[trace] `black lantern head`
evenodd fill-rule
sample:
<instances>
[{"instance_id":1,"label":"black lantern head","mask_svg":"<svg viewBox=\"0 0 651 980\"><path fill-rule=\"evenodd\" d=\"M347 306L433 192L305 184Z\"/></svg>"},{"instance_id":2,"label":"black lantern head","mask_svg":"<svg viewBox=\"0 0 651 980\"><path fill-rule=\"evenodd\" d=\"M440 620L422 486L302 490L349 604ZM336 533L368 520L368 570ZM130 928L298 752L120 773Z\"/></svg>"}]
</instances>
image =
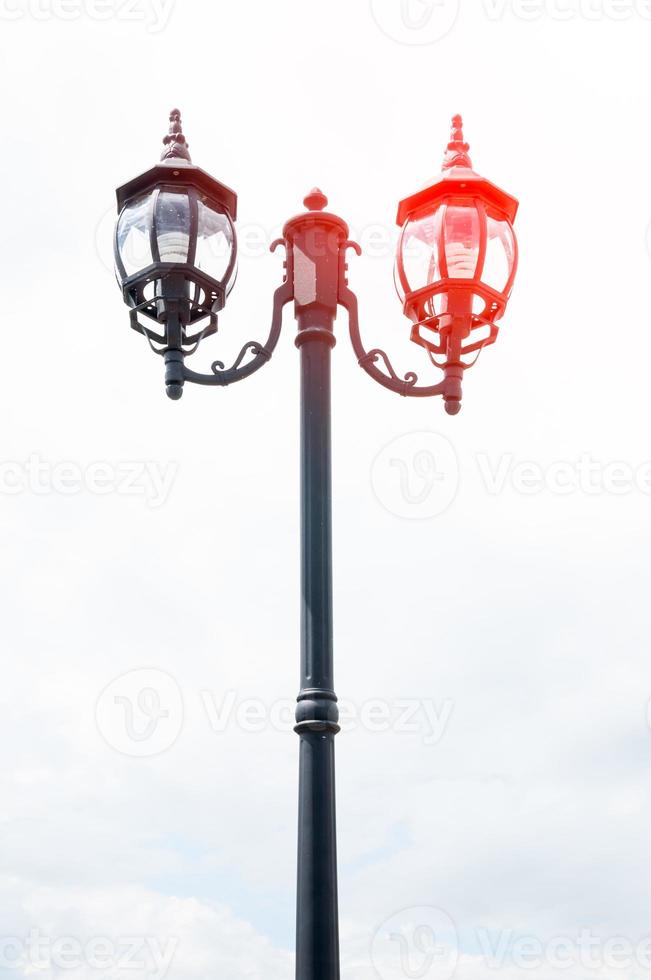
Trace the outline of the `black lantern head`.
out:
<instances>
[{"instance_id":1,"label":"black lantern head","mask_svg":"<svg viewBox=\"0 0 651 980\"><path fill-rule=\"evenodd\" d=\"M126 303L131 309L132 327L143 334L162 352L171 346L192 353L202 338L217 331L217 318L235 281L237 249L234 225L237 203L236 193L192 163L178 109L170 112L170 126L160 163L117 189L118 217L115 235L116 274ZM153 328L151 321L159 323L159 330Z\"/></svg>"}]
</instances>

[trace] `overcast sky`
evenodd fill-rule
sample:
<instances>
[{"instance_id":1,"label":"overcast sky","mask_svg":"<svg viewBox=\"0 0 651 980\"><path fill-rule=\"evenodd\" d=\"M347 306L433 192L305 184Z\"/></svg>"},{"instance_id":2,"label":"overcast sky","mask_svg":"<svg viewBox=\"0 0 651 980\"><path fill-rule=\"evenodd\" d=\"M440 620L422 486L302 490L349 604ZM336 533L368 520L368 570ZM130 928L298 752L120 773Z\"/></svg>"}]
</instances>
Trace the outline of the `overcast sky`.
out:
<instances>
[{"instance_id":1,"label":"overcast sky","mask_svg":"<svg viewBox=\"0 0 651 980\"><path fill-rule=\"evenodd\" d=\"M290 311L272 364L232 390L188 388L179 404L165 398L162 363L132 330L110 267L115 187L156 162L171 107L180 107L194 162L239 192L240 274L219 328L190 366L233 358L246 339L264 340L283 259L266 248L312 186L319 184L365 249L349 262L367 346L385 346L400 369L438 380L413 343L392 284L395 204L438 172L452 114L462 112L475 168L519 199L520 271L498 341L466 376L463 412L448 418L438 400L402 399L375 385L355 364L342 311L333 359L336 685L346 721L337 742L342 970L343 980L549 980L559 977L635 980L651 976L651 791L649 565L651 492L649 295L651 288L651 5L643 0L338 0L210 3L194 0L0 0L0 76L3 94L2 315L0 495L3 682L0 688L0 971L9 978L285 980L292 975L298 739L291 731L291 703L298 689L298 362Z\"/></svg>"}]
</instances>

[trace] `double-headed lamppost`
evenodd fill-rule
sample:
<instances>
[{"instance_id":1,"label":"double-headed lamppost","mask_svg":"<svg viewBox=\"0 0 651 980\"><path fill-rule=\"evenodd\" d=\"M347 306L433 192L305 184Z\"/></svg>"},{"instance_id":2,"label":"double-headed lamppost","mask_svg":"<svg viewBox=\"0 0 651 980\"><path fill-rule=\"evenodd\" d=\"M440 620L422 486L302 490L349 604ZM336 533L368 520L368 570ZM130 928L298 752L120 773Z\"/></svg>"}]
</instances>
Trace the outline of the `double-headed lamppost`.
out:
<instances>
[{"instance_id":1,"label":"double-headed lamppost","mask_svg":"<svg viewBox=\"0 0 651 980\"><path fill-rule=\"evenodd\" d=\"M332 608L330 364L338 305L347 308L352 346L361 367L380 384L404 396L442 396L449 415L460 411L463 372L474 363L482 348L494 342L512 287L518 262L513 226L518 201L473 171L459 116L455 116L441 174L430 185L399 202L397 217L401 230L396 262L396 285L411 325L411 338L444 373L440 383L424 387L412 371L399 378L384 350L363 348L359 330L356 297L347 284L346 249L360 253L341 218L324 210L328 199L316 188L305 197L306 211L289 220L271 250L281 243L286 251L284 282L275 292L271 328L266 342L247 341L231 367L214 360L209 374L196 373L184 362L217 327L217 315L224 306L236 274L236 194L192 163L178 110L173 110L160 164L116 190L119 213L114 244L117 274L134 329L146 336L153 350L164 357L166 391L171 399L180 399L185 382L223 387L251 375L270 359L280 335L283 307L293 299L298 329L295 342L301 353L301 683L296 712L296 730L300 737L296 980L339 980L335 806L334 737L339 729L333 673Z\"/></svg>"}]
</instances>

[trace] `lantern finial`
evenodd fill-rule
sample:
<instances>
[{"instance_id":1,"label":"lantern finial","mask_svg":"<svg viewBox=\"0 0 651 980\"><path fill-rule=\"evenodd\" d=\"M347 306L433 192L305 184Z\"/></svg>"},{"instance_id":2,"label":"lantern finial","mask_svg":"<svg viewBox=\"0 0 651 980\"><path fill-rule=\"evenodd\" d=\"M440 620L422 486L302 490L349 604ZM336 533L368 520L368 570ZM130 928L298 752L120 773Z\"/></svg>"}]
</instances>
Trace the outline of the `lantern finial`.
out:
<instances>
[{"instance_id":1,"label":"lantern finial","mask_svg":"<svg viewBox=\"0 0 651 980\"><path fill-rule=\"evenodd\" d=\"M443 163L443 171L455 167L461 167L472 168L472 163L469 155L469 144L465 142L463 131L463 121L461 115L456 115L452 118L451 127L451 138L446 150Z\"/></svg>"},{"instance_id":2,"label":"lantern finial","mask_svg":"<svg viewBox=\"0 0 651 980\"><path fill-rule=\"evenodd\" d=\"M318 187L314 187L304 199L303 203L309 210L318 211L322 210L328 205L328 199Z\"/></svg>"},{"instance_id":3,"label":"lantern finial","mask_svg":"<svg viewBox=\"0 0 651 980\"><path fill-rule=\"evenodd\" d=\"M183 159L191 163L191 159L187 143L182 130L181 114L179 109L174 109L170 111L169 120L170 124L168 134L164 137L163 142L165 147L161 156L161 160L172 159Z\"/></svg>"}]
</instances>

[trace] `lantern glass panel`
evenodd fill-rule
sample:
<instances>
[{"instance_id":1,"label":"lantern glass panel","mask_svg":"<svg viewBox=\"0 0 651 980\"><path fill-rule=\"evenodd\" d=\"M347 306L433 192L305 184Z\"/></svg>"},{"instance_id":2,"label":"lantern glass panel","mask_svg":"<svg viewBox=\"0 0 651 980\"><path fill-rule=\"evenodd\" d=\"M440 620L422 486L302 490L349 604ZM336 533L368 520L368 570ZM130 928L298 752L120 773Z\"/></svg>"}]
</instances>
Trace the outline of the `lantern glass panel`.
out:
<instances>
[{"instance_id":1,"label":"lantern glass panel","mask_svg":"<svg viewBox=\"0 0 651 980\"><path fill-rule=\"evenodd\" d=\"M444 240L445 263L447 268L447 277L455 279L473 279L476 273L480 246L480 232L479 213L476 207L468 206L450 205L445 210L445 215L443 232Z\"/></svg>"},{"instance_id":2,"label":"lantern glass panel","mask_svg":"<svg viewBox=\"0 0 651 980\"><path fill-rule=\"evenodd\" d=\"M199 201L198 206L198 232L195 265L213 279L222 282L227 272L231 261L234 248L234 230L231 222L225 213L219 212Z\"/></svg>"},{"instance_id":3,"label":"lantern glass panel","mask_svg":"<svg viewBox=\"0 0 651 980\"><path fill-rule=\"evenodd\" d=\"M506 289L515 264L515 243L513 231L508 221L488 217L488 225L487 248L485 263L482 275L482 281L497 291L502 293Z\"/></svg>"},{"instance_id":4,"label":"lantern glass panel","mask_svg":"<svg viewBox=\"0 0 651 980\"><path fill-rule=\"evenodd\" d=\"M437 210L418 219L408 221L405 226L400 245L404 278L409 292L413 292L437 281L441 278L439 263L439 246L442 218L442 209ZM395 280L399 295L404 299L405 283L400 281L400 276L396 275Z\"/></svg>"},{"instance_id":5,"label":"lantern glass panel","mask_svg":"<svg viewBox=\"0 0 651 980\"><path fill-rule=\"evenodd\" d=\"M181 264L187 264L189 255L191 218L190 213L190 203L187 194L170 192L160 192L156 207L156 230L160 261Z\"/></svg>"},{"instance_id":6,"label":"lantern glass panel","mask_svg":"<svg viewBox=\"0 0 651 980\"><path fill-rule=\"evenodd\" d=\"M149 266L153 261L150 240L150 212L151 194L146 194L127 205L122 211L118 220L117 233L117 248L127 276L132 275Z\"/></svg>"}]
</instances>

